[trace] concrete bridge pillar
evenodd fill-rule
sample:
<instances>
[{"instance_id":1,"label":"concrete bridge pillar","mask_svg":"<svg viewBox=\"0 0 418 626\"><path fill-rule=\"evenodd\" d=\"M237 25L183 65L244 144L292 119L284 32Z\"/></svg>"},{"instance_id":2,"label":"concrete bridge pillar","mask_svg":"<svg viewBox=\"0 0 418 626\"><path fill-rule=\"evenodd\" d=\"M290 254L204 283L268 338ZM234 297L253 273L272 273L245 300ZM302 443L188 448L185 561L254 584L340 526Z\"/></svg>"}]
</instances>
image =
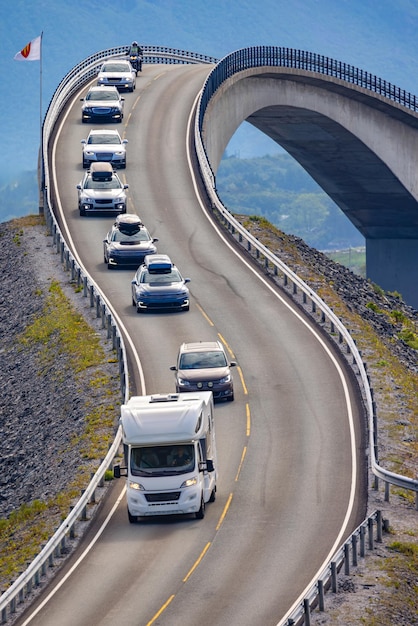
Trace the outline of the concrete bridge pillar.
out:
<instances>
[{"instance_id":1,"label":"concrete bridge pillar","mask_svg":"<svg viewBox=\"0 0 418 626\"><path fill-rule=\"evenodd\" d=\"M366 239L366 271L367 277L386 291L397 292L401 294L403 300L416 309L418 309L418 239Z\"/></svg>"}]
</instances>

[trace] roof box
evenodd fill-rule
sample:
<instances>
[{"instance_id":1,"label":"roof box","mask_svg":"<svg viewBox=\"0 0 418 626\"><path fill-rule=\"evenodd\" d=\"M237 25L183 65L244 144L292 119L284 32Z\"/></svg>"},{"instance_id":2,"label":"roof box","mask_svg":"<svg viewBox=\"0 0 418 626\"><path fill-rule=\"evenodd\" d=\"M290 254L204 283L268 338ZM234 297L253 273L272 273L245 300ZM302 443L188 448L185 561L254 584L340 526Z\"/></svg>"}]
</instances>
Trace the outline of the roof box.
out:
<instances>
[{"instance_id":1,"label":"roof box","mask_svg":"<svg viewBox=\"0 0 418 626\"><path fill-rule=\"evenodd\" d=\"M144 262L150 274L151 273L169 273L172 268L172 263L168 255L161 254L145 255Z\"/></svg>"},{"instance_id":2,"label":"roof box","mask_svg":"<svg viewBox=\"0 0 418 626\"><path fill-rule=\"evenodd\" d=\"M113 169L110 163L102 162L95 162L91 164L90 170L93 180L111 180L113 175Z\"/></svg>"},{"instance_id":3,"label":"roof box","mask_svg":"<svg viewBox=\"0 0 418 626\"><path fill-rule=\"evenodd\" d=\"M116 217L114 225L118 227L121 232L128 234L133 234L139 231L143 225L142 221L138 215L134 214L121 214Z\"/></svg>"}]
</instances>

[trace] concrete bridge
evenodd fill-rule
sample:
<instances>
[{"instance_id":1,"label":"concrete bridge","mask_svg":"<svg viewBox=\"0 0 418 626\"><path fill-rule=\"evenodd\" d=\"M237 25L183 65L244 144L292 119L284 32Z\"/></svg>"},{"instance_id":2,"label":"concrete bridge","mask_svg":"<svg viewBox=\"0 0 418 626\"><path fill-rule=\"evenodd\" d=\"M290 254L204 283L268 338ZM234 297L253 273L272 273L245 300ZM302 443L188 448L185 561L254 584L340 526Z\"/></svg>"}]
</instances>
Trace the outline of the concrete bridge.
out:
<instances>
[{"instance_id":1,"label":"concrete bridge","mask_svg":"<svg viewBox=\"0 0 418 626\"><path fill-rule=\"evenodd\" d=\"M287 49L262 48L241 50L222 60L209 76L203 91L199 122L205 148L214 176L229 140L244 119L273 139L295 158L344 212L366 239L366 276L387 291L398 292L408 304L418 309L418 99L386 82L360 70L310 53L286 54ZM280 59L273 60L275 54L280 54Z\"/></svg>"}]
</instances>

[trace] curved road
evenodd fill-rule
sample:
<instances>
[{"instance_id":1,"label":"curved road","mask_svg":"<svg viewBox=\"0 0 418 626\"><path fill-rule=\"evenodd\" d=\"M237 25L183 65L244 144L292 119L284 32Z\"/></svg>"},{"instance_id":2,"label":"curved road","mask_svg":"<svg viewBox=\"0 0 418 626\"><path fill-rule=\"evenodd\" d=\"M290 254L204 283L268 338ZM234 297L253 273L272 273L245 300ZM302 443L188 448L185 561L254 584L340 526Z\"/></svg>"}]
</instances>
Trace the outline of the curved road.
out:
<instances>
[{"instance_id":1,"label":"curved road","mask_svg":"<svg viewBox=\"0 0 418 626\"><path fill-rule=\"evenodd\" d=\"M188 518L149 519L134 525L128 524L123 481L115 481L109 500L77 552L47 591L53 595L42 607L45 595L20 619L19 624L48 625L129 626L195 624L254 626L277 624L336 547L364 518L364 503L355 498L355 487L364 493L364 470L357 459L365 457L360 429L361 405L349 379L344 377L339 358L289 300L242 259L206 213L193 180L188 143L193 105L210 67L205 65L147 65L138 79L136 92L125 95L125 118L119 130L129 140L127 169L120 174L129 184L129 210L138 212L154 237L159 237L158 251L170 255L185 276L191 277L191 312L137 315L131 304L130 286L133 270L108 271L103 262L102 240L113 220L109 217L79 217L75 186L82 176L80 140L87 135L89 127L81 124L79 98L75 98L59 128L53 157L59 193L54 204L85 267L111 301L129 343L132 361L132 394L174 391L174 376L170 369L181 341L221 338L240 367L234 369L235 402L215 405L219 474L217 501L207 507L204 521ZM143 377L139 374L136 351L143 369Z\"/></svg>"}]
</instances>

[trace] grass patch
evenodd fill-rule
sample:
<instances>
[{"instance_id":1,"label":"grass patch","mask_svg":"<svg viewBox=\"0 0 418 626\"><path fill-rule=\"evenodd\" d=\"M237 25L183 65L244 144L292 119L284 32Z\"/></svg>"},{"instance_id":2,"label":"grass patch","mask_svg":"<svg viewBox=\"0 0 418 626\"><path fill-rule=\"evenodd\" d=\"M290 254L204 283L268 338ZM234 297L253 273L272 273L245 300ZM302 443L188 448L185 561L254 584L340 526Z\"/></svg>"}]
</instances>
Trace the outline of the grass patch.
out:
<instances>
[{"instance_id":1,"label":"grass patch","mask_svg":"<svg viewBox=\"0 0 418 626\"><path fill-rule=\"evenodd\" d=\"M91 406L85 405L83 433L70 441L65 452L73 450L80 458L76 476L69 476L68 487L47 501L36 500L23 505L11 513L8 518L0 519L0 584L5 589L31 562L68 514L71 506L79 499L81 492L90 482L92 471L97 469L113 440L119 404L119 381L106 373L102 368L109 362L100 341L99 335L72 306L57 281L51 281L41 314L31 321L18 339L22 347L35 344L39 347L41 370L55 361L58 353L66 357L76 377L75 394L79 383L83 387L88 385L92 391ZM43 292L36 287L33 292L40 296ZM58 378L64 374L57 371L53 373Z\"/></svg>"}]
</instances>

